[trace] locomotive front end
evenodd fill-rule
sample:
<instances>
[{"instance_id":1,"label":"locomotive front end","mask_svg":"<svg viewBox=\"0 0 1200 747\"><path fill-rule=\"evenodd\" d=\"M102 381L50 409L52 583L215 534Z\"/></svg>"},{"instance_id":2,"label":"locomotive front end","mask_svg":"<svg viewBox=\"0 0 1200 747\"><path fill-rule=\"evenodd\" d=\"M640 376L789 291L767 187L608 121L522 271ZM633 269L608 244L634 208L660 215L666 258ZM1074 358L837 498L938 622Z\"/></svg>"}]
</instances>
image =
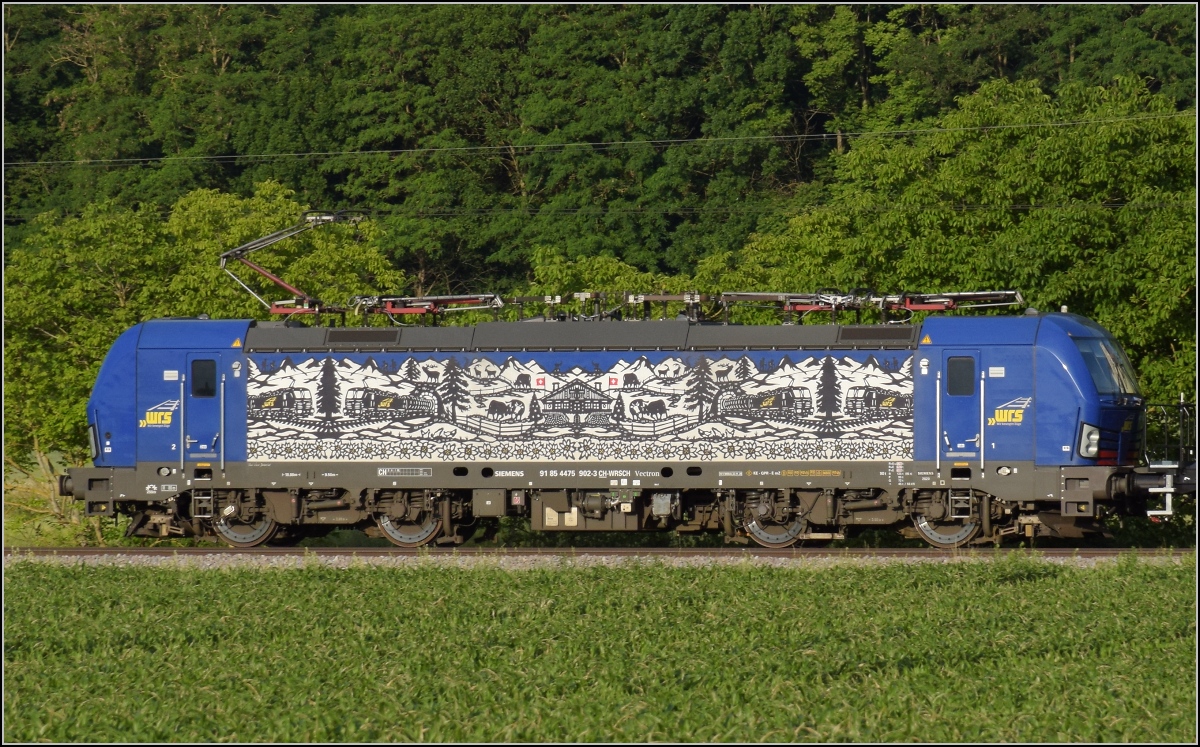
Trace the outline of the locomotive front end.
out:
<instances>
[{"instance_id":1,"label":"locomotive front end","mask_svg":"<svg viewBox=\"0 0 1200 747\"><path fill-rule=\"evenodd\" d=\"M1147 403L1139 388L1133 366L1119 343L1103 327L1083 317L1069 314L1050 315L1040 343L1056 353L1076 386L1078 412L1069 465L1064 467L1063 515L1094 513L1093 502L1123 514L1172 515L1174 496L1194 492L1194 426L1188 416L1188 406L1181 403L1177 447L1170 460L1164 453L1150 453L1147 447Z\"/></svg>"}]
</instances>

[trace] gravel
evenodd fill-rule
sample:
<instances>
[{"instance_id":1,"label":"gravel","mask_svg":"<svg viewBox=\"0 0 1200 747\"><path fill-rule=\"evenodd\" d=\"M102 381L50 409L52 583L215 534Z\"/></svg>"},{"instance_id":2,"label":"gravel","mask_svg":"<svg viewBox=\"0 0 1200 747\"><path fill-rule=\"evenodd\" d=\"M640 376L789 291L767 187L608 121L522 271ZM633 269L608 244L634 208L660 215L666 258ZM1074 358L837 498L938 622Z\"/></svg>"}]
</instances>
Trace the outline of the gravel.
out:
<instances>
[{"instance_id":1,"label":"gravel","mask_svg":"<svg viewBox=\"0 0 1200 747\"><path fill-rule=\"evenodd\" d=\"M88 566L150 567L189 570L338 568L342 569L364 567L392 568L439 567L499 569L513 571L553 568L560 569L596 567L632 567L656 564L671 567L700 567L729 566L795 568L819 568L837 566L868 566L889 564L993 562L996 557L991 552L937 556L866 556L786 558L730 555L718 557L690 555L607 555L583 550L571 555L527 555L517 554L460 555L448 554L414 556L335 554L271 555L236 554L137 555L120 553L100 555L34 555L17 551L4 556L4 568L16 563L41 563ZM1118 556L1038 556L1044 562L1083 568L1090 568L1117 562ZM1138 563L1181 564L1183 556L1164 552L1138 555Z\"/></svg>"}]
</instances>

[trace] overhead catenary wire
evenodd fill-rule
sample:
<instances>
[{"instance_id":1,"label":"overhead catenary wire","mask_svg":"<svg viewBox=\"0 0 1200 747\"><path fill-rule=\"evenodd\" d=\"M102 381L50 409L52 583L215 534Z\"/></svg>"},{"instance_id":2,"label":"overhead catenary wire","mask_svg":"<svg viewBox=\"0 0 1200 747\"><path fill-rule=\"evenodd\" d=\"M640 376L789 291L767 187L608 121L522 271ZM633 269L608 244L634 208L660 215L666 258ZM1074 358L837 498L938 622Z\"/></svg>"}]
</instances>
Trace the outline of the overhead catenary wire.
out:
<instances>
[{"instance_id":1,"label":"overhead catenary wire","mask_svg":"<svg viewBox=\"0 0 1200 747\"><path fill-rule=\"evenodd\" d=\"M525 155L544 152L561 152L573 148L601 151L630 147L648 147L663 148L675 146L706 145L758 142L781 142L834 141L840 138L896 137L927 134L1064 127L1160 120L1196 116L1194 110L1098 119L1003 124L945 128L920 128L893 130L746 136L548 143L510 144L483 146L450 146L337 151L145 157L4 162L4 168L33 168L79 166L131 167L166 163L205 162L230 163L292 159L321 159L343 157L374 156L513 153L520 150Z\"/></svg>"}]
</instances>

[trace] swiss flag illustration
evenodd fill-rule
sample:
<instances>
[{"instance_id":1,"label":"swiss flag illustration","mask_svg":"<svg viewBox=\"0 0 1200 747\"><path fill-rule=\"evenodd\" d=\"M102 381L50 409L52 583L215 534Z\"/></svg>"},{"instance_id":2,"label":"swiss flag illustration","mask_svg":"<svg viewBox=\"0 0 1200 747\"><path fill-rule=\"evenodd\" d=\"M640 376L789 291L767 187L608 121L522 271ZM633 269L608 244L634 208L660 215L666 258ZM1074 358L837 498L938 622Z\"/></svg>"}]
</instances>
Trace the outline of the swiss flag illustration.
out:
<instances>
[{"instance_id":1,"label":"swiss flag illustration","mask_svg":"<svg viewBox=\"0 0 1200 747\"><path fill-rule=\"evenodd\" d=\"M615 386L619 383L618 382L617 378L613 377L609 377L608 382L610 386Z\"/></svg>"},{"instance_id":2,"label":"swiss flag illustration","mask_svg":"<svg viewBox=\"0 0 1200 747\"><path fill-rule=\"evenodd\" d=\"M545 388L545 381L546 381L544 377L540 377L536 378L536 386Z\"/></svg>"}]
</instances>

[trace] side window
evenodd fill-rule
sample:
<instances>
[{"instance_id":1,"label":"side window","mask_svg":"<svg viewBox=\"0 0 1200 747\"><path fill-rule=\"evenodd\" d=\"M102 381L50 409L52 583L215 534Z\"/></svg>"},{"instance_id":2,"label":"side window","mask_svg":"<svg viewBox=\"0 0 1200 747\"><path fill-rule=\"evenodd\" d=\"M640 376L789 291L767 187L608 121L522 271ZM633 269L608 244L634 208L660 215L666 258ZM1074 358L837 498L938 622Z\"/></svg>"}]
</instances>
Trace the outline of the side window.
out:
<instances>
[{"instance_id":1,"label":"side window","mask_svg":"<svg viewBox=\"0 0 1200 747\"><path fill-rule=\"evenodd\" d=\"M949 357L947 367L947 394L955 396L972 396L974 392L975 370L975 361L973 357L966 356L962 357Z\"/></svg>"},{"instance_id":2,"label":"side window","mask_svg":"<svg viewBox=\"0 0 1200 747\"><path fill-rule=\"evenodd\" d=\"M216 360L193 360L191 370L191 393L193 397L214 397L216 393Z\"/></svg>"}]
</instances>

